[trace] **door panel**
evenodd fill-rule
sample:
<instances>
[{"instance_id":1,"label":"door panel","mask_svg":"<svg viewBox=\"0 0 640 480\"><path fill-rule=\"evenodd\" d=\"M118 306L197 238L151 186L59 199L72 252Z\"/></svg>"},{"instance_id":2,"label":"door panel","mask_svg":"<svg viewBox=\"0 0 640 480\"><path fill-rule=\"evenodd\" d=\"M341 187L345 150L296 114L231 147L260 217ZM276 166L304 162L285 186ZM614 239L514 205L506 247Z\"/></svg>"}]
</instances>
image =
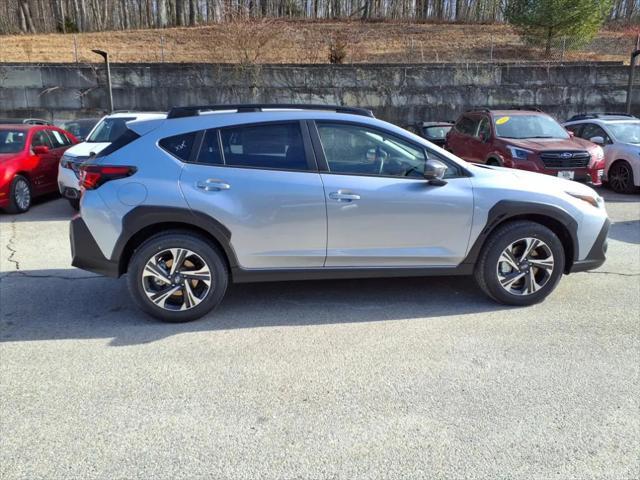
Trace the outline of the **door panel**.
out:
<instances>
[{"instance_id":1,"label":"door panel","mask_svg":"<svg viewBox=\"0 0 640 480\"><path fill-rule=\"evenodd\" d=\"M241 267L246 268L277 268L322 267L326 253L326 211L323 188L319 174L310 172L294 172L238 168L192 164L186 164L181 175L181 188L191 209L206 213L224 225L232 232L231 243Z\"/></svg>"},{"instance_id":2,"label":"door panel","mask_svg":"<svg viewBox=\"0 0 640 480\"><path fill-rule=\"evenodd\" d=\"M46 146L50 150L46 153L38 154L32 153L33 159L33 163L34 167L31 173L32 183L38 193L44 193L50 191L56 187L57 168L58 160L52 144L45 130L38 130L33 133L31 140L31 150L33 153L33 148L37 146Z\"/></svg>"},{"instance_id":3,"label":"door panel","mask_svg":"<svg viewBox=\"0 0 640 480\"><path fill-rule=\"evenodd\" d=\"M326 266L386 267L391 266L453 266L459 264L465 256L468 244L473 210L472 190L469 178L451 178L445 186L431 186L424 180L412 180L400 178L323 174L322 178L327 195L328 238ZM336 192L357 196L357 199L336 199L331 197Z\"/></svg>"}]
</instances>

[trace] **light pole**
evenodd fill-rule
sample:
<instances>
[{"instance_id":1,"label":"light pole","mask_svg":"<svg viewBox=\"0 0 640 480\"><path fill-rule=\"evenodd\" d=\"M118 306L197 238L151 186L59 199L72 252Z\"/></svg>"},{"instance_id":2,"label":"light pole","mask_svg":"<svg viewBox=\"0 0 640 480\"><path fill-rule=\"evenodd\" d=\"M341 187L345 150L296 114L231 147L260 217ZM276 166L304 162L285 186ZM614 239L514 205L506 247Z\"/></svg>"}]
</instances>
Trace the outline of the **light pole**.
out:
<instances>
[{"instance_id":1,"label":"light pole","mask_svg":"<svg viewBox=\"0 0 640 480\"><path fill-rule=\"evenodd\" d=\"M630 63L629 80L627 91L626 112L627 114L631 114L631 105L632 93L634 78L636 57L640 55L640 49L636 49L631 55Z\"/></svg>"},{"instance_id":2,"label":"light pole","mask_svg":"<svg viewBox=\"0 0 640 480\"><path fill-rule=\"evenodd\" d=\"M112 88L111 77L110 69L109 56L108 52L102 50L94 49L91 51L101 56L104 60L106 65L107 79L107 83L109 103L109 113L113 112L114 109Z\"/></svg>"}]
</instances>

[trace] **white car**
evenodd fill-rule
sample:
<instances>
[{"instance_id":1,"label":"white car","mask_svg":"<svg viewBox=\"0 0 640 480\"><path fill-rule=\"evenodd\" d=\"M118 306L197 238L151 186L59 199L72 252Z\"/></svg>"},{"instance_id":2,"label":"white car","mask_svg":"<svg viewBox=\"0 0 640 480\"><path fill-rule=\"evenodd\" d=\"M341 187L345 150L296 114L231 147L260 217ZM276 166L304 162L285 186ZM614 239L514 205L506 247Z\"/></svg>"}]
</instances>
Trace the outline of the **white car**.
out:
<instances>
[{"instance_id":1,"label":"white car","mask_svg":"<svg viewBox=\"0 0 640 480\"><path fill-rule=\"evenodd\" d=\"M161 113L117 112L103 117L95 126L87 136L86 140L68 149L61 158L58 170L58 185L60 193L69 200L71 206L77 210L79 206L80 193L79 178L79 168L81 164L107 147L123 133L127 131L126 125L128 121L136 120L165 119L167 114Z\"/></svg>"},{"instance_id":2,"label":"white car","mask_svg":"<svg viewBox=\"0 0 640 480\"><path fill-rule=\"evenodd\" d=\"M623 114L608 114L583 114L575 116L562 125L577 136L602 146L605 154L605 169L603 178L614 191L621 193L633 193L640 185L640 119L631 115Z\"/></svg>"}]
</instances>

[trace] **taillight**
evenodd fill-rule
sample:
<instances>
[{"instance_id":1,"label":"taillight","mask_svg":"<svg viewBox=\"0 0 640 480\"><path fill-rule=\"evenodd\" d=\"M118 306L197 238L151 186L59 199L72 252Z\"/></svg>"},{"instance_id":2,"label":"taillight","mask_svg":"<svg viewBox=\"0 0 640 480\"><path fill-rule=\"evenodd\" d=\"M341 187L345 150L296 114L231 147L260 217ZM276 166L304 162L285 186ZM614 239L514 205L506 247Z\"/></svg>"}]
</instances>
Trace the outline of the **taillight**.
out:
<instances>
[{"instance_id":1,"label":"taillight","mask_svg":"<svg viewBox=\"0 0 640 480\"><path fill-rule=\"evenodd\" d=\"M81 173L80 178L80 184L83 189L88 190L92 190L97 188L109 181L124 178L133 175L136 171L136 167L126 166L114 166L89 164L91 165L82 165L80 168Z\"/></svg>"}]
</instances>

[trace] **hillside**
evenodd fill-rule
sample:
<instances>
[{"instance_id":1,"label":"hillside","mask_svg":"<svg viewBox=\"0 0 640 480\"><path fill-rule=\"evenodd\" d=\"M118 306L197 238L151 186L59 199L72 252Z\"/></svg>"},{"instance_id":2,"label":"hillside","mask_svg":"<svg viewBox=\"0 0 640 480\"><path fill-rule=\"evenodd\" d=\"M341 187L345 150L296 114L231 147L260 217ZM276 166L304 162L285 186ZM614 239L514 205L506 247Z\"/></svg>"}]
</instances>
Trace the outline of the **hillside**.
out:
<instances>
[{"instance_id":1,"label":"hillside","mask_svg":"<svg viewBox=\"0 0 640 480\"><path fill-rule=\"evenodd\" d=\"M109 51L113 62L216 62L235 63L241 61L252 63L328 63L329 46L342 44L346 53L344 63L400 63L458 61L524 61L546 60L540 50L525 47L512 29L504 24L483 25L473 24L380 22L374 23L335 21L279 21L240 22L199 27L103 32L76 34L56 34L0 36L0 62L96 62L100 59L90 51L94 47ZM627 61L635 41L634 31L607 31L600 32L598 37L588 45L577 50L572 50L560 41L554 50L552 60L576 60Z\"/></svg>"}]
</instances>

